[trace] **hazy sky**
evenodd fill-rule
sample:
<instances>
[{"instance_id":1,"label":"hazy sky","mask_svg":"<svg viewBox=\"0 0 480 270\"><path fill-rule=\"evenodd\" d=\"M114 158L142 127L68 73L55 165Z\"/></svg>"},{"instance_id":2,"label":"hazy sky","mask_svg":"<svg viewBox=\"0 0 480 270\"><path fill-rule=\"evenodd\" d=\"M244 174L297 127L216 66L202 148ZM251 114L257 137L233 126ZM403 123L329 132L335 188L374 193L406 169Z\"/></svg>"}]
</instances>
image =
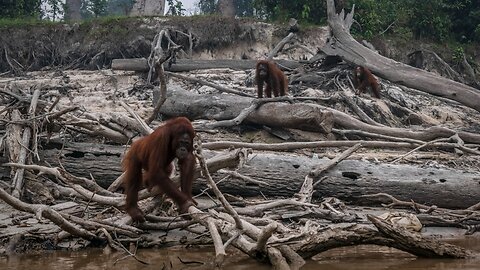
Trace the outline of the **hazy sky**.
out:
<instances>
[{"instance_id":1,"label":"hazy sky","mask_svg":"<svg viewBox=\"0 0 480 270\"><path fill-rule=\"evenodd\" d=\"M181 0L182 4L186 7L190 7L189 8L193 7L194 3L198 0Z\"/></svg>"},{"instance_id":2,"label":"hazy sky","mask_svg":"<svg viewBox=\"0 0 480 270\"><path fill-rule=\"evenodd\" d=\"M199 1L197 0L180 0L180 1L185 9L186 11L186 15L190 15L194 13L194 4ZM50 5L49 5L44 2L42 2L42 7L46 12L47 14L50 13ZM167 5L165 12L167 11L168 5L166 2L165 5ZM65 1L63 0L62 2L64 3ZM4 1L2 0L0 0L0 1Z\"/></svg>"},{"instance_id":3,"label":"hazy sky","mask_svg":"<svg viewBox=\"0 0 480 270\"><path fill-rule=\"evenodd\" d=\"M192 14L194 10L194 6L195 2L199 1L197 0L181 0L183 6L186 10L188 14Z\"/></svg>"}]
</instances>

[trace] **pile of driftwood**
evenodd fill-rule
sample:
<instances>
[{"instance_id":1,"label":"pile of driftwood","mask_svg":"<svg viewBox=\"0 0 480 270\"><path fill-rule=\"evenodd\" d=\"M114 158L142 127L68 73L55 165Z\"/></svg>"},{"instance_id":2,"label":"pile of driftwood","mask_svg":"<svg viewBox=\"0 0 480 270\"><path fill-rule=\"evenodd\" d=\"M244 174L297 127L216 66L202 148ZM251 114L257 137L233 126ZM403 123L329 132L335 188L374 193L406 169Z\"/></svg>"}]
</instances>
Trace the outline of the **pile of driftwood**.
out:
<instances>
[{"instance_id":1,"label":"pile of driftwood","mask_svg":"<svg viewBox=\"0 0 480 270\"><path fill-rule=\"evenodd\" d=\"M208 234L215 248L215 267L223 264L228 246L233 246L253 258L273 265L277 269L299 269L311 256L336 247L369 244L389 246L420 256L431 257L466 258L477 255L465 249L422 236L419 232L423 226L447 226L463 228L471 234L480 229L479 173L447 169L436 169L394 164L425 149L446 151L451 154L479 155L480 134L433 125L434 120L389 100L370 103L353 96L346 74L340 66L326 70L332 59L365 65L382 78L442 97L463 110L479 111L480 92L475 89L387 59L358 44L348 33L353 14L335 14L333 0L327 2L330 26L334 35L323 49L323 55L305 65L291 61L279 62L290 71L309 68L316 72L291 74L291 81L303 85L316 81L330 82L341 93L325 97L292 96L259 100L252 97L250 89L235 89L177 73L175 69L182 70L195 69L206 62L179 59L164 70L163 64L173 56L178 47L162 48L161 40L169 35L164 30L153 43L151 59L142 61L121 60L113 63L113 68L149 71L147 84L155 73L161 81L153 111L145 122L126 102L118 102L129 114L103 113L94 114L80 110L80 106L66 107L57 106L62 95L45 95L39 88L28 94L12 87L1 90L4 133L1 145L6 144L4 165L12 170L1 172L0 199L20 211L29 213L15 216L15 224L34 216L40 220L47 219L60 229L48 235L57 245L73 237L85 239L91 245L106 245L137 258L133 247L150 247L165 244L147 233L155 231L184 231L194 235ZM130 217L122 210L126 198L119 191L123 179L119 164L126 145L134 136L151 134L158 113L164 116L186 116L192 119L201 138L221 129L246 124L264 127L280 138L286 136L282 129L296 129L314 133L325 140L304 142L258 143L196 140L195 154L197 158L195 193L204 198L197 207L189 207L186 217L178 216L173 205L157 189L140 191L140 207L148 214L146 223L132 224ZM407 152L384 164L345 159L361 149L401 149ZM197 94L181 89L167 88L165 74L177 79L207 85L227 94ZM309 158L278 152L322 148L348 148L329 160ZM398 207L404 210L378 216L366 211L355 211L338 199L362 204L383 202L385 207ZM391 126L398 122L399 114L409 121L432 126L415 130ZM290 33L269 55L270 59L295 36ZM13 251L20 241L19 237L11 239L5 252ZM236 61L249 70L254 66L253 61ZM335 109L331 104L344 104L348 113ZM90 143L72 143L60 138L81 139ZM11 234L2 234L0 238L6 243ZM249 201L240 196L257 196ZM222 61L221 65L229 66L232 62ZM330 140L336 136L346 140ZM277 197L270 200L260 196Z\"/></svg>"}]
</instances>

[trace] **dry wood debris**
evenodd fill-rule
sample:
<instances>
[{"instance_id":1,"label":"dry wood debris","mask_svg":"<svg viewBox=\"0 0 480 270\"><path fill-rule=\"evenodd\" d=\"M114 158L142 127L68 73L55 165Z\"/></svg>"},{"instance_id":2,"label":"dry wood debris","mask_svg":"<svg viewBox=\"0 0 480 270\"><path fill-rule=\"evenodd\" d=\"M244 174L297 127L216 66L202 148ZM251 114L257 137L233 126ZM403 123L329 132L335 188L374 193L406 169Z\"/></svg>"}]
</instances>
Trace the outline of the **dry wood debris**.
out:
<instances>
[{"instance_id":1,"label":"dry wood debris","mask_svg":"<svg viewBox=\"0 0 480 270\"><path fill-rule=\"evenodd\" d=\"M478 255L470 251L423 236L417 230L422 226L448 226L461 228L471 235L480 229L480 201L465 209L451 209L398 199L390 194L382 193L362 195L366 199L384 203L385 208L398 208L403 223L395 223L395 219L358 212L340 200L328 196L316 202L313 194L329 178L328 173L345 159L379 150L396 149L391 155L374 152L375 159L395 163L405 162L418 155L445 155L451 161L460 156L467 162L478 165L480 137L476 129L465 130L462 125L479 125L478 107L469 101L473 93L465 86L449 82L444 84L455 85L456 97L441 95L454 101L429 97L414 90L395 86L395 77L389 73L380 71L381 66L370 58L373 53L365 50L364 60L336 52L332 44L338 42L344 46L356 46L347 32L339 32L339 25L349 26L353 14L334 14L333 1L328 0L329 19L335 36L323 50L327 55L335 53L342 58L324 55L287 72L290 76L291 95L287 97L257 100L253 98L253 88L243 87L243 82L251 77L251 72L216 72L215 76L232 75L240 83L227 85L214 80L212 73L196 73L195 77L164 71L163 63L173 56L178 47L169 43L168 48L162 48L161 39L168 39L168 31L162 30L152 48L147 81L129 72L85 72L85 77L98 76L95 87L105 98L80 102L77 91L85 89L70 71L59 71L49 83L40 82L46 73L32 73L38 80L0 77L1 135L0 143L8 160L2 165L11 171L2 176L12 178L0 183L0 199L21 212L15 212L15 225L34 216L40 223L47 220L60 228L47 233L59 243L75 238L85 239L88 245L109 246L142 262L128 246L147 247L162 244L148 234L156 231L177 233L181 232L197 236L210 235L205 241L215 246L214 266L221 266L228 253L225 249L231 245L253 258L271 264L277 269L299 269L307 259L319 253L336 247L369 244L389 246L423 257L469 258ZM57 166L45 163L42 152L53 143L69 148L69 141L94 142L106 151L114 144L128 144L139 135L149 134L160 122L156 120L158 112L163 116L187 115L192 119L200 135L195 153L198 160L195 177L205 179L207 183L198 207L190 206L188 216L178 216L172 203L157 190L139 192L141 209L148 213L146 224L134 224L122 209L125 198L119 190L122 180L121 174L107 186L101 186L95 178L73 175L57 156ZM313 166L305 175L301 186L291 198L249 199L222 193L221 184L236 179L266 188L272 184L240 173L259 151L310 151L328 148L349 148L338 154L331 154L332 160ZM368 96L354 96L348 74L349 62L366 65L382 77L385 99L373 100ZM222 140L222 133L243 125L264 129L274 136L291 142L271 143L254 143L237 140ZM447 108L455 121L433 117L423 111L426 103ZM160 95L152 107L147 94L158 87L151 83L152 73L160 80ZM272 58L286 46L298 41L291 32L267 57ZM197 92L208 91L203 96L176 88L193 88L192 83L202 85ZM314 140L293 142L292 135L294 128L304 140L313 132ZM21 242L17 236L4 252L12 252ZM406 80L405 85L427 92L424 85L412 85ZM0 233L0 241L5 242L13 233ZM34 230L25 230L16 234L35 234ZM199 243L195 237L189 237L188 244ZM165 75L176 82L168 84ZM224 175L215 182L215 175Z\"/></svg>"}]
</instances>

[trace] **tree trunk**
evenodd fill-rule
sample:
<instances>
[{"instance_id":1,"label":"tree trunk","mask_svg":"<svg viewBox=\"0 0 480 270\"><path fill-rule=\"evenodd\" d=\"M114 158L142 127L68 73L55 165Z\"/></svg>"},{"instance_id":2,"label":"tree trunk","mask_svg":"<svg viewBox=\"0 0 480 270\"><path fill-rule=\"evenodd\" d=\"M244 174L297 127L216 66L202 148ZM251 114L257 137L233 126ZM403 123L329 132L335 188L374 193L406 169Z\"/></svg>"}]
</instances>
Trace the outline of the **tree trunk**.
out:
<instances>
[{"instance_id":1,"label":"tree trunk","mask_svg":"<svg viewBox=\"0 0 480 270\"><path fill-rule=\"evenodd\" d=\"M225 59L207 60L178 59L177 59L170 67L166 66L164 70L174 72L185 72L202 69L229 68L239 70L245 70L254 69L256 64L256 60ZM142 71L148 71L149 69L146 58L137 58L135 59L113 59L111 68L117 70ZM274 60L281 66L290 69L295 69L302 64L298 62L289 60Z\"/></svg>"},{"instance_id":2,"label":"tree trunk","mask_svg":"<svg viewBox=\"0 0 480 270\"><path fill-rule=\"evenodd\" d=\"M219 0L218 3L218 11L221 15L226 17L233 18L235 17L235 10L234 1L232 0Z\"/></svg>"},{"instance_id":3,"label":"tree trunk","mask_svg":"<svg viewBox=\"0 0 480 270\"><path fill-rule=\"evenodd\" d=\"M377 193L387 193L401 200L407 201L412 200L418 203L431 204L447 208L466 208L478 202L480 197L479 181L480 173L469 173L460 170L429 168L421 168L416 166L381 164L359 160L344 160L321 176L329 177L316 187L313 197L319 199L330 196L336 197L353 203L366 204L373 202L359 196ZM221 191L236 195L248 197L252 196L289 197L298 192L306 176L314 166L325 164L328 160L307 157L284 153L279 154L255 152L238 172L244 175L268 184L251 183L240 179L231 178L218 184ZM106 187L121 174L120 162L124 147L120 146L77 143L70 143L63 148L44 150L42 159L54 166L59 166L58 161L69 172L75 175L89 178L93 177L100 185ZM194 192L198 193L206 187L206 181L201 177L194 183ZM225 177L224 173L217 172L211 176L217 181ZM9 179L7 170L2 171L7 175L0 175ZM59 153L63 153L59 160Z\"/></svg>"},{"instance_id":4,"label":"tree trunk","mask_svg":"<svg viewBox=\"0 0 480 270\"><path fill-rule=\"evenodd\" d=\"M76 143L68 144L63 148L61 144L56 144L52 143L44 147L44 150L40 152L42 161L53 166L62 166L70 173L76 176L84 177L95 181L104 188L108 188L112 182L122 174L121 159L127 148L123 146L104 145L85 143Z\"/></svg>"},{"instance_id":5,"label":"tree trunk","mask_svg":"<svg viewBox=\"0 0 480 270\"><path fill-rule=\"evenodd\" d=\"M459 102L464 105L474 109L480 112L480 91L474 88L437 75L431 72L423 70L392 60L372 51L359 43L350 35L349 31L352 21L354 9L350 14L347 14L345 20L335 13L335 9L334 0L327 0L327 6L328 22L334 36L321 50L328 55L337 55L350 62L367 67L375 74L392 82L404 85L434 95L454 100Z\"/></svg>"},{"instance_id":6,"label":"tree trunk","mask_svg":"<svg viewBox=\"0 0 480 270\"><path fill-rule=\"evenodd\" d=\"M394 196L398 199L408 201L412 200L418 203L433 204L439 207L454 208L465 208L478 203L480 196L479 182L480 174L467 173L463 171L431 168L427 169L409 165L400 165L378 164L357 160L344 160L323 175L329 177L316 187L313 197L318 199L331 196L351 202L361 204L370 202L359 196L378 193L387 193ZM260 185L248 183L238 179L231 179L218 185L222 191L241 196L259 196L263 194L278 197L289 197L299 191L305 177L309 173L313 166L325 164L328 160L322 159L315 159L285 154L273 154L255 153L254 158L250 159L245 166L238 171L239 173L267 183L270 185ZM196 184L204 182L199 180Z\"/></svg>"},{"instance_id":7,"label":"tree trunk","mask_svg":"<svg viewBox=\"0 0 480 270\"><path fill-rule=\"evenodd\" d=\"M249 107L253 98L233 95L222 95L220 96L212 94L200 95L178 88L170 87L167 96L167 100L160 109L160 113L170 116L186 116L191 119L204 119L227 120L235 118L245 108ZM311 107L304 104L297 103L293 104L277 102L264 104L248 115L245 121L251 123L283 128L292 128L310 131L315 131L328 134L330 133L333 125L333 114L318 107Z\"/></svg>"},{"instance_id":8,"label":"tree trunk","mask_svg":"<svg viewBox=\"0 0 480 270\"><path fill-rule=\"evenodd\" d=\"M81 15L80 11L81 7L81 0L66 0L65 16L65 20L68 21L80 21L81 19Z\"/></svg>"},{"instance_id":9,"label":"tree trunk","mask_svg":"<svg viewBox=\"0 0 480 270\"><path fill-rule=\"evenodd\" d=\"M165 0L136 0L130 13L131 16L163 16L165 11Z\"/></svg>"},{"instance_id":10,"label":"tree trunk","mask_svg":"<svg viewBox=\"0 0 480 270\"><path fill-rule=\"evenodd\" d=\"M402 128L391 127L372 125L361 121L337 110L310 103L301 103L289 104L278 102L265 104L249 115L246 119L247 122L286 128L294 128L304 130L310 130L324 132L328 133L328 129L324 128L330 126L330 116L327 117L326 111L331 112L333 117L333 122L331 124L341 128L353 130L358 130L400 138L406 138L424 141L429 141L439 138L447 138L457 133L462 140L469 143L480 143L480 135L475 133L454 130L439 126L435 126L425 129L413 130ZM205 119L226 120L235 118L243 109L249 106L252 98L248 97L229 95L210 94L200 95L169 85L166 102L163 105L160 112L168 116L185 116L191 119Z\"/></svg>"}]
</instances>

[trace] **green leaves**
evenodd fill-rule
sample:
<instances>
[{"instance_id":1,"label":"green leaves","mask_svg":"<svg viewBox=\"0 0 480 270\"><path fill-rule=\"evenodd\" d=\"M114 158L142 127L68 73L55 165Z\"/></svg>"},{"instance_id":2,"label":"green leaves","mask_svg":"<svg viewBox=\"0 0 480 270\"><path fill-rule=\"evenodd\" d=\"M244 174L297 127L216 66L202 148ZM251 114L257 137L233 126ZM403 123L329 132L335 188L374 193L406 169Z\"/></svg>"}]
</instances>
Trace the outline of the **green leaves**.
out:
<instances>
[{"instance_id":1,"label":"green leaves","mask_svg":"<svg viewBox=\"0 0 480 270\"><path fill-rule=\"evenodd\" d=\"M339 4L344 4L347 13L355 3L354 23L351 30L354 35L361 36L368 39L387 34L403 35L407 40L413 37L431 39L442 41L454 39L463 43L480 41L480 0L335 0ZM295 18L303 25L308 24L323 25L327 23L326 0L234 0L237 17L252 17L263 20L279 22L286 22L291 18ZM62 0L0 0L0 18L12 18L61 19L64 9ZM87 18L118 14L127 15L131 9L135 0L82 0L82 18ZM201 13L206 14L216 13L219 0L198 0L197 5ZM167 0L168 14L180 16L186 15L181 0ZM50 7L47 11L45 7Z\"/></svg>"},{"instance_id":2,"label":"green leaves","mask_svg":"<svg viewBox=\"0 0 480 270\"><path fill-rule=\"evenodd\" d=\"M83 18L90 18L95 17L95 18L107 15L107 8L109 0L83 0L83 4L81 9L82 17Z\"/></svg>"},{"instance_id":3,"label":"green leaves","mask_svg":"<svg viewBox=\"0 0 480 270\"><path fill-rule=\"evenodd\" d=\"M28 18L39 17L40 11L41 0L2 0L0 3L0 18Z\"/></svg>"},{"instance_id":4,"label":"green leaves","mask_svg":"<svg viewBox=\"0 0 480 270\"><path fill-rule=\"evenodd\" d=\"M167 0L168 8L167 14L169 15L176 16L183 16L186 10L184 8L182 3L178 0Z\"/></svg>"}]
</instances>

